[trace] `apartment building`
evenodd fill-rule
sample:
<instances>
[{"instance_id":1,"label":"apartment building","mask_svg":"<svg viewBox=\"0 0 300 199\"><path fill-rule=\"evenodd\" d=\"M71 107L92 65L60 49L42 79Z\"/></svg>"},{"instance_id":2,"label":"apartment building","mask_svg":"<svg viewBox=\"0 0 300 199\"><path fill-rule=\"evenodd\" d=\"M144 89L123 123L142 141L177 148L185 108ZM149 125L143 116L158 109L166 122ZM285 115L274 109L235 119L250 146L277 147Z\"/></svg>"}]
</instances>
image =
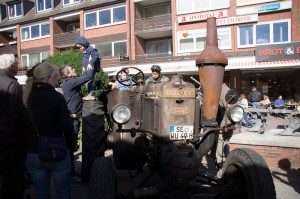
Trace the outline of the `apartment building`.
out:
<instances>
[{"instance_id":1,"label":"apartment building","mask_svg":"<svg viewBox=\"0 0 300 199\"><path fill-rule=\"evenodd\" d=\"M195 59L205 47L206 35L206 18L216 16L218 29L218 41L219 47L229 59L229 63L226 69L224 81L232 88L236 88L240 93L248 93L253 85L265 94L269 95L272 100L280 94L285 98L300 101L300 71L300 0L208 0L204 1L196 0L12 0L8 0L0 2L0 54L7 53L13 53L21 59L20 76L27 69L51 55L74 47L75 38L80 35L86 37L101 53L103 70L113 78L117 70L126 66L134 66L143 70L146 75L150 75L150 67L154 64L159 64L166 75L181 74L188 81L190 76L197 77L197 68L195 64Z\"/></svg>"}]
</instances>

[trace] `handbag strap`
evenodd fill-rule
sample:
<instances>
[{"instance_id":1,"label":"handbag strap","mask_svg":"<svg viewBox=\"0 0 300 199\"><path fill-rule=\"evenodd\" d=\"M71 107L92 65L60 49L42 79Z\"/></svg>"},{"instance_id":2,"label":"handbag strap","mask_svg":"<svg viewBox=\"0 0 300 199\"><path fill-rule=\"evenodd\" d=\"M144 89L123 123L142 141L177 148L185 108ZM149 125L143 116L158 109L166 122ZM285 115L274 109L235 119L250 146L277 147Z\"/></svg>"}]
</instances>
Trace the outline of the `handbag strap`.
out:
<instances>
[{"instance_id":1,"label":"handbag strap","mask_svg":"<svg viewBox=\"0 0 300 199\"><path fill-rule=\"evenodd\" d=\"M29 117L31 121L38 136L39 138L40 136L40 135L35 123L33 118L31 109L29 105L29 100L28 98L27 104L27 108L29 115Z\"/></svg>"}]
</instances>

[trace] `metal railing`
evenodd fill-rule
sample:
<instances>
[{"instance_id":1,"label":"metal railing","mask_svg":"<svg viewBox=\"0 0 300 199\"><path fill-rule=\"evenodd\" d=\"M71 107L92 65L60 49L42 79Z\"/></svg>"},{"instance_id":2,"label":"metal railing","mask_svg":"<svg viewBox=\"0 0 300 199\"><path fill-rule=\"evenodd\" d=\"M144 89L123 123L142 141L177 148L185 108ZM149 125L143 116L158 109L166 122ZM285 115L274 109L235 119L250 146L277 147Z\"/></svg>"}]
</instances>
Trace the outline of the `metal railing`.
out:
<instances>
[{"instance_id":1,"label":"metal railing","mask_svg":"<svg viewBox=\"0 0 300 199\"><path fill-rule=\"evenodd\" d=\"M64 32L66 33L54 34L54 46L57 47L62 47L73 46L75 42L76 38L76 37L80 36L80 32Z\"/></svg>"},{"instance_id":2,"label":"metal railing","mask_svg":"<svg viewBox=\"0 0 300 199\"><path fill-rule=\"evenodd\" d=\"M154 17L148 18L137 19L135 22L135 32L139 32L151 30L158 29L170 29L172 28L172 24L171 15L169 14L167 15Z\"/></svg>"}]
</instances>

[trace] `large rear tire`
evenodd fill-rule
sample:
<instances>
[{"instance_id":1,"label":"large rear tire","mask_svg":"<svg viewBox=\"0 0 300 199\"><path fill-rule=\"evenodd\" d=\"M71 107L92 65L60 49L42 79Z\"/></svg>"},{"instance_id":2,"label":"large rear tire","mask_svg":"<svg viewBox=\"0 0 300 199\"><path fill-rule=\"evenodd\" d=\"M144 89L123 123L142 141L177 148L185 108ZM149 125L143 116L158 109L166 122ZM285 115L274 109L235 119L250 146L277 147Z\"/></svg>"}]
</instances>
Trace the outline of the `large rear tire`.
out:
<instances>
[{"instance_id":1,"label":"large rear tire","mask_svg":"<svg viewBox=\"0 0 300 199\"><path fill-rule=\"evenodd\" d=\"M113 162L112 158L105 157L101 157L96 159L95 158L93 165L91 173L90 181L89 186L89 199L115 199L116 182L115 171Z\"/></svg>"},{"instance_id":2,"label":"large rear tire","mask_svg":"<svg viewBox=\"0 0 300 199\"><path fill-rule=\"evenodd\" d=\"M81 177L83 182L88 182L89 180L91 170L94 160L98 157L103 157L105 149L107 132L105 132L104 123L105 123L104 116L104 110L103 112L104 107L101 101L85 101L83 105L82 120L82 158Z\"/></svg>"},{"instance_id":3,"label":"large rear tire","mask_svg":"<svg viewBox=\"0 0 300 199\"><path fill-rule=\"evenodd\" d=\"M223 168L223 172L222 181L226 187L218 196L217 198L228 199L241 199L239 198L248 199L275 199L276 197L275 187L273 181L270 171L266 163L262 157L256 152L250 149L240 148L241 149L236 149L230 152L226 160Z\"/></svg>"}]
</instances>

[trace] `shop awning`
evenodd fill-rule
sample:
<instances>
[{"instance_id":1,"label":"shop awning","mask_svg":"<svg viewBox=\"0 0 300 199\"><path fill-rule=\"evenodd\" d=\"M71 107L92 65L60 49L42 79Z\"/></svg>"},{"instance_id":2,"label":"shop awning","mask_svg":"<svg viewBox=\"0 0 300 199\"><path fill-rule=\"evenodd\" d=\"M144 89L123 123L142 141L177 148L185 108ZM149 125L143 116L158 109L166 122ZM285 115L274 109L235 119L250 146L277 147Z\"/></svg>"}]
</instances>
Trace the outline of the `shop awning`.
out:
<instances>
[{"instance_id":1,"label":"shop awning","mask_svg":"<svg viewBox=\"0 0 300 199\"><path fill-rule=\"evenodd\" d=\"M263 62L255 62L255 57L242 57L238 58L228 58L228 66L226 66L225 70L229 70L238 69L242 70L247 69L247 70L252 69L279 68L287 68L300 67L300 59L290 60L275 61ZM162 70L162 73L172 74L179 73L195 73L199 70L195 65L195 60L189 60L185 61L175 62L151 63L134 65L127 65L129 66L133 66L138 68L142 70L146 75L151 73L150 69L152 65L156 64L161 66ZM126 65L122 66L119 66L106 68L102 69L110 76L114 76L121 68L128 66Z\"/></svg>"},{"instance_id":2,"label":"shop awning","mask_svg":"<svg viewBox=\"0 0 300 199\"><path fill-rule=\"evenodd\" d=\"M252 61L244 62L230 62L230 59L228 65L226 68L227 70L234 69L241 69L241 70L245 69L268 68L285 67L289 67L300 66L300 59L297 59L293 60L283 60L277 61L259 62Z\"/></svg>"}]
</instances>

